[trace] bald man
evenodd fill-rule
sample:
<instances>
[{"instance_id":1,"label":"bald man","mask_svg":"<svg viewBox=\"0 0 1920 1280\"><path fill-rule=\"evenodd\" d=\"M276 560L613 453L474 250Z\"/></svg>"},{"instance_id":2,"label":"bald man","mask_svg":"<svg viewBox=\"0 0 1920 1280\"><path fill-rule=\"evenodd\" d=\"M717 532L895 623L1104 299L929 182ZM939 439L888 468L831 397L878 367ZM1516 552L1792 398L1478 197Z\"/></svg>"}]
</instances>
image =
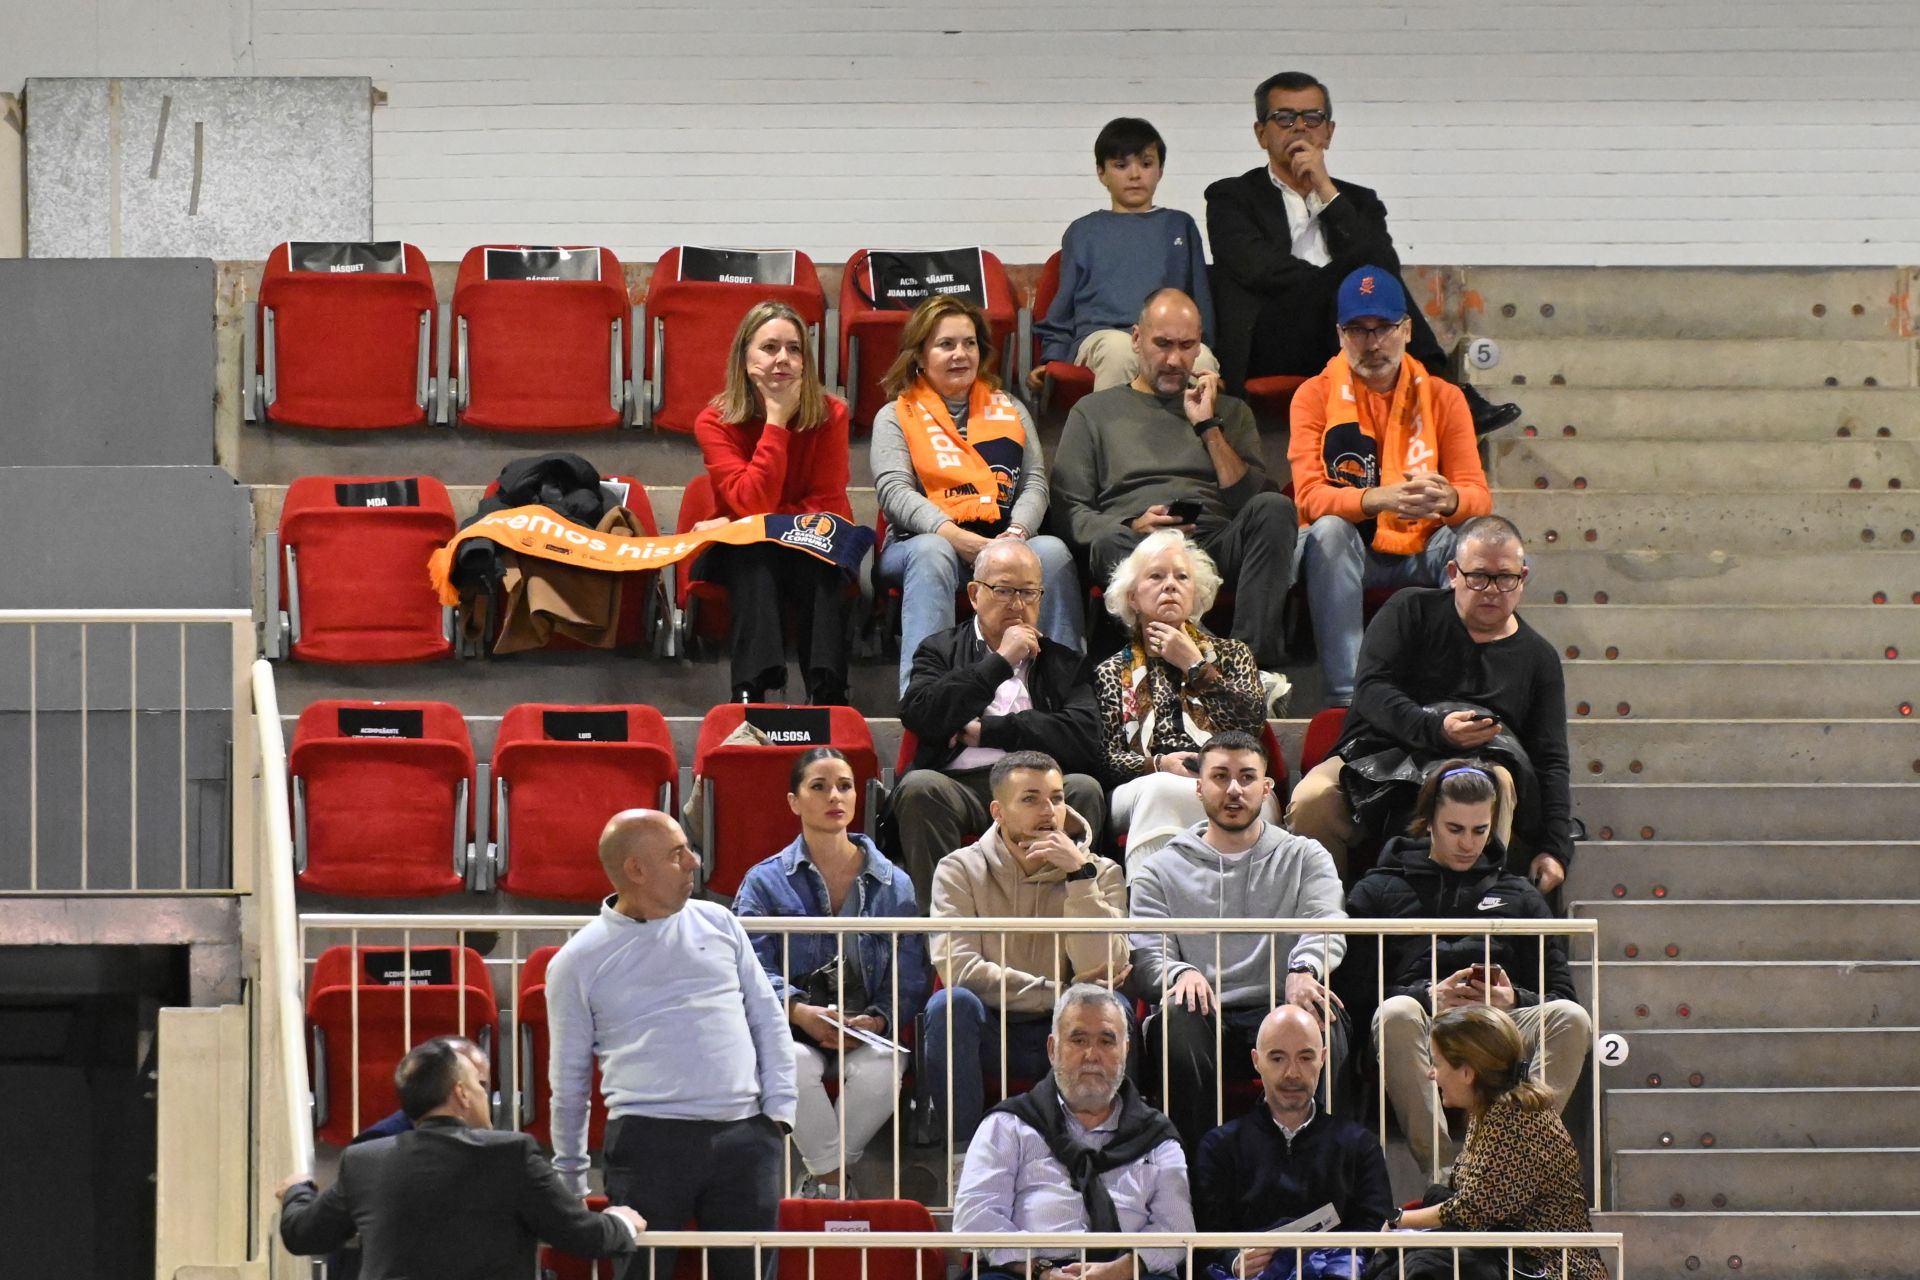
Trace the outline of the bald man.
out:
<instances>
[{"instance_id":1,"label":"bald man","mask_svg":"<svg viewBox=\"0 0 1920 1280\"><path fill-rule=\"evenodd\" d=\"M1386 1165L1378 1139L1364 1127L1323 1110L1319 1086L1327 1057L1319 1019L1298 1005L1284 1004L1269 1013L1259 1029L1251 1057L1263 1086L1262 1097L1248 1112L1209 1133L1199 1144L1194 1167L1193 1190L1196 1230L1218 1232L1263 1232L1332 1206L1341 1231L1377 1231L1394 1207ZM1272 1250L1253 1248L1218 1259L1236 1276L1256 1277L1270 1261Z\"/></svg>"},{"instance_id":2,"label":"bald man","mask_svg":"<svg viewBox=\"0 0 1920 1280\"><path fill-rule=\"evenodd\" d=\"M665 813L634 808L614 815L602 832L598 854L614 891L597 916L559 950L547 972L554 1165L577 1193L586 1193L589 1092L596 1052L610 1120L605 1140L606 1190L611 1202L632 1206L647 1220L725 1232L776 1229L783 1144L796 1112L797 1094L787 1019L737 917L714 903L691 900L698 863L679 824ZM666 1279L673 1271L673 1249L636 1254L621 1274L622 1280ZM714 1250L711 1256L712 1280L751 1280L752 1251Z\"/></svg>"},{"instance_id":3,"label":"bald man","mask_svg":"<svg viewBox=\"0 0 1920 1280\"><path fill-rule=\"evenodd\" d=\"M1276 672L1286 661L1282 613L1291 579L1297 520L1295 505L1279 492L1270 492L1253 415L1245 402L1222 393L1219 374L1193 372L1202 337L1201 316L1191 297L1166 288L1149 297L1131 333L1141 372L1130 384L1094 393L1077 402L1067 418L1050 478L1052 514L1071 542L1087 551L1096 581L1106 582L1136 544L1158 528L1181 527L1215 560L1226 586L1237 591L1232 636L1250 645L1262 671Z\"/></svg>"},{"instance_id":4,"label":"bald man","mask_svg":"<svg viewBox=\"0 0 1920 1280\"><path fill-rule=\"evenodd\" d=\"M891 805L892 849L913 880L918 902L930 903L935 864L949 853L968 845L991 825L989 773L997 760L1013 751L1044 751L1061 767L1068 805L1088 823L1090 841L1097 846L1107 806L1099 783L1101 722L1088 660L1073 647L1041 633L1038 625L1044 588L1042 562L1027 544L1015 538L990 541L975 560L967 594L975 616L921 642L899 710L903 727L917 736L918 750L895 790Z\"/></svg>"}]
</instances>

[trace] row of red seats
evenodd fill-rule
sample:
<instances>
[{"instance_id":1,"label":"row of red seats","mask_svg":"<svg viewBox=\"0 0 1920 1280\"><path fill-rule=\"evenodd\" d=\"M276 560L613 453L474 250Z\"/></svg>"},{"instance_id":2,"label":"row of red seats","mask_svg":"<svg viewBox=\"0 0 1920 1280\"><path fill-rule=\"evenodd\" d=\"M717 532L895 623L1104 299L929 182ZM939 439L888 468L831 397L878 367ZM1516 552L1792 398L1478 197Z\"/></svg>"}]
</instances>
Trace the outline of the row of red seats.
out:
<instances>
[{"instance_id":1,"label":"row of red seats","mask_svg":"<svg viewBox=\"0 0 1920 1280\"><path fill-rule=\"evenodd\" d=\"M868 250L856 251L843 273L832 361L822 339L830 312L815 265L795 250L793 285L681 280L679 246L661 255L640 305L630 304L622 263L607 248L486 245L467 251L458 270L450 311L443 316L425 256L412 244L341 246L288 241L269 255L247 336L245 403L249 420L293 426L341 429L393 428L446 422L482 429L527 431L611 429L640 421L668 431L690 432L699 412L724 383L726 354L740 320L753 305L768 299L787 302L809 323L823 375L850 399L855 423L868 425L885 401L878 380L895 355L908 312L877 305L861 286ZM999 258L981 250L986 312L1004 339L1003 366L1012 369L1022 306ZM495 278L492 266L503 254L563 255L580 278L548 278L515 266L512 278ZM367 250L357 264L317 250Z\"/></svg>"},{"instance_id":2,"label":"row of red seats","mask_svg":"<svg viewBox=\"0 0 1920 1280\"><path fill-rule=\"evenodd\" d=\"M596 853L600 831L612 814L634 806L678 811L679 765L664 717L651 706L518 705L503 716L487 771L480 774L466 721L450 703L325 700L311 704L298 718L289 755L298 887L311 893L351 897L418 898L492 887L534 899L592 904L608 891ZM702 720L693 765L700 787L706 889L731 895L749 867L793 841L799 820L785 805L759 802L785 792L791 763L807 746L726 742L745 720L746 707L729 703L714 707ZM828 708L831 744L846 753L863 790L853 825L864 831L880 774L867 721L851 707Z\"/></svg>"}]
</instances>

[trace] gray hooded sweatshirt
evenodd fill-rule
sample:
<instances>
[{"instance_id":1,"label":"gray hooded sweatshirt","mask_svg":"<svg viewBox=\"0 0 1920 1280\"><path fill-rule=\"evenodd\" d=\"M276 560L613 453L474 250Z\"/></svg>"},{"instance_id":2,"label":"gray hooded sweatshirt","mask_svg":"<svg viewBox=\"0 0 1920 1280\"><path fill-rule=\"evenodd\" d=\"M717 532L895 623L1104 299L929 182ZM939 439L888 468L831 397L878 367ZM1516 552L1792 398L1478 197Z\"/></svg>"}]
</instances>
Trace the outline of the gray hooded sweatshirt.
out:
<instances>
[{"instance_id":1,"label":"gray hooded sweatshirt","mask_svg":"<svg viewBox=\"0 0 1920 1280\"><path fill-rule=\"evenodd\" d=\"M1136 919L1246 919L1279 918L1345 919L1342 886L1331 856L1318 842L1293 834L1276 823L1266 822L1253 848L1243 854L1222 855L1204 841L1205 822L1178 835L1129 870L1130 915ZM1215 989L1223 1008L1267 1007L1284 999L1285 974L1292 966L1305 965L1323 980L1343 959L1346 941L1341 933L1220 934L1216 935L1137 932L1132 935L1132 983L1151 1002L1188 970L1197 968Z\"/></svg>"}]
</instances>

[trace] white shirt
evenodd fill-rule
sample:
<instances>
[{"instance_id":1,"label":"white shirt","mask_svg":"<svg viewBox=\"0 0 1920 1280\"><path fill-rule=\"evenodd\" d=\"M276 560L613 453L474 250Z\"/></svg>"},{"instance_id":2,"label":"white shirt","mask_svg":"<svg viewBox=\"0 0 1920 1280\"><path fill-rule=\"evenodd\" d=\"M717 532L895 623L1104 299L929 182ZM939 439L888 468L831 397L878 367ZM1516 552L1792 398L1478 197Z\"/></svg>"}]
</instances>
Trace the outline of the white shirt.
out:
<instances>
[{"instance_id":1,"label":"white shirt","mask_svg":"<svg viewBox=\"0 0 1920 1280\"><path fill-rule=\"evenodd\" d=\"M1010 676L997 687L989 704L981 713L981 717L1009 715L1032 709L1033 703L1027 683L1033 662L1030 658L1015 666ZM951 771L989 767L1007 753L1003 749L976 746L963 749L945 769ZM977 617L973 625L977 637L985 642Z\"/></svg>"},{"instance_id":2,"label":"white shirt","mask_svg":"<svg viewBox=\"0 0 1920 1280\"><path fill-rule=\"evenodd\" d=\"M1294 256L1314 266L1327 266L1332 260L1318 218L1326 203L1315 192L1303 196L1285 183L1268 168L1270 182L1281 192L1286 209L1292 238L1291 251Z\"/></svg>"}]
</instances>

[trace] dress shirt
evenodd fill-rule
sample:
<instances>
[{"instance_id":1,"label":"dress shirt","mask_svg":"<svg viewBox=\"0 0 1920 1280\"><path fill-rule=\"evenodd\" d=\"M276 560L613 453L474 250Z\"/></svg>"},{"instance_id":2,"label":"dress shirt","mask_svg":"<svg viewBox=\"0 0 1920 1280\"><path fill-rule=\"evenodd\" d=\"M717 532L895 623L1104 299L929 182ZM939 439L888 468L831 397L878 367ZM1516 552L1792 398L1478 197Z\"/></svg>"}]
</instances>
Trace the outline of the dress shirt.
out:
<instances>
[{"instance_id":1,"label":"dress shirt","mask_svg":"<svg viewBox=\"0 0 1920 1280\"><path fill-rule=\"evenodd\" d=\"M1314 266L1326 266L1332 261L1318 217L1325 204L1318 194L1311 192L1304 196L1280 180L1269 167L1268 175L1273 184L1282 194L1292 235L1291 251L1294 256Z\"/></svg>"},{"instance_id":2,"label":"dress shirt","mask_svg":"<svg viewBox=\"0 0 1920 1280\"><path fill-rule=\"evenodd\" d=\"M954 1205L953 1228L956 1232L1086 1232L1090 1228L1084 1201L1041 1134L1009 1112L989 1112L970 1144ZM1101 1174L1123 1232L1192 1232L1194 1223L1186 1161L1178 1141L1168 1139L1139 1161ZM1105 1121L1089 1131L1063 1102L1062 1108L1073 1139L1096 1149L1107 1145L1119 1125L1120 1109L1117 1103ZM1141 1272L1172 1273L1186 1258L1181 1249L1144 1249L1138 1251ZM1024 1261L1034 1252L1029 1249L985 1250L985 1262L991 1266Z\"/></svg>"},{"instance_id":3,"label":"dress shirt","mask_svg":"<svg viewBox=\"0 0 1920 1280\"><path fill-rule=\"evenodd\" d=\"M1014 667L1012 674L997 687L991 700L980 716L1005 716L1033 709L1033 701L1027 686L1033 660L1029 658ZM963 749L945 768L950 771L989 767L1008 752L999 748L976 746ZM976 636L986 643L977 618L973 623Z\"/></svg>"}]
</instances>

